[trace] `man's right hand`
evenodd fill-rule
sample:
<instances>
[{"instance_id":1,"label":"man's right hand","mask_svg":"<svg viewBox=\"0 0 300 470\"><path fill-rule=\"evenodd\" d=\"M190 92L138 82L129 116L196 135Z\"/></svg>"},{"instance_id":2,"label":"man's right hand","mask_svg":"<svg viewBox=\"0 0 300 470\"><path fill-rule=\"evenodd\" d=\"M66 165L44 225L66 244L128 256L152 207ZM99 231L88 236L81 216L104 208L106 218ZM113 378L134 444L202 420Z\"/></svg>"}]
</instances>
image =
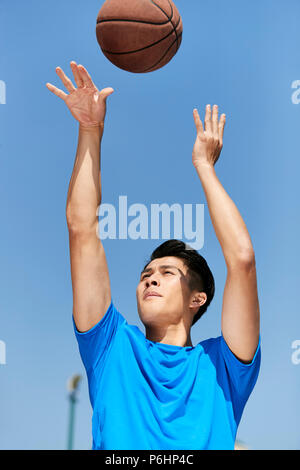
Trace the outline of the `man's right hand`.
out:
<instances>
[{"instance_id":1,"label":"man's right hand","mask_svg":"<svg viewBox=\"0 0 300 470\"><path fill-rule=\"evenodd\" d=\"M64 100L74 118L79 122L82 128L104 127L104 124L106 112L106 98L113 93L114 89L110 87L104 88L100 92L94 84L87 70L81 65L77 65L74 60L70 63L74 78L78 88L73 85L72 81L68 78L60 67L56 67L56 72L61 79L66 88L70 94L66 94L61 90L50 83L46 83L47 88L57 96Z\"/></svg>"}]
</instances>

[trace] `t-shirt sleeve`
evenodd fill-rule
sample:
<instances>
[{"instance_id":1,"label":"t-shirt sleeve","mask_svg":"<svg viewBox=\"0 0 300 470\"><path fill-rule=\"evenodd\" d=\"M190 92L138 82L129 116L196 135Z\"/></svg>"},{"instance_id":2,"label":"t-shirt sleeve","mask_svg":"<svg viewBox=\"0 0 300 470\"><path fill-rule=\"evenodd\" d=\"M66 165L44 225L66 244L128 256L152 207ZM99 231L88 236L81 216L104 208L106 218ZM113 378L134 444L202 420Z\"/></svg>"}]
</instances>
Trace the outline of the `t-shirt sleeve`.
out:
<instances>
[{"instance_id":1,"label":"t-shirt sleeve","mask_svg":"<svg viewBox=\"0 0 300 470\"><path fill-rule=\"evenodd\" d=\"M246 403L256 383L259 372L261 360L261 338L259 335L259 341L253 358L250 363L243 363L233 354L226 342L222 334L220 335L220 351L225 364L226 374L227 375L231 391L231 397L235 418L238 424L241 418L242 413Z\"/></svg>"},{"instance_id":2,"label":"t-shirt sleeve","mask_svg":"<svg viewBox=\"0 0 300 470\"><path fill-rule=\"evenodd\" d=\"M73 315L72 317L75 334L78 344L81 358L85 367L88 376L97 369L99 365L103 366L110 349L112 347L115 336L122 324L127 323L125 319L115 307L112 300L105 314L97 324L86 332L79 332L76 327Z\"/></svg>"}]
</instances>

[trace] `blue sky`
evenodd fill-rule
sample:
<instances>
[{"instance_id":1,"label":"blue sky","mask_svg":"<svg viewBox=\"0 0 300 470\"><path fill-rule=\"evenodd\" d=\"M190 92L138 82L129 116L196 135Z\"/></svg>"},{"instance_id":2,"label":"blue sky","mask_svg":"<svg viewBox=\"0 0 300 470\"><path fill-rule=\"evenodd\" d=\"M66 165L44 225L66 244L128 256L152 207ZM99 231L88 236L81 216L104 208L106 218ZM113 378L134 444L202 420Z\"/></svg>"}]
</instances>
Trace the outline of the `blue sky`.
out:
<instances>
[{"instance_id":1,"label":"blue sky","mask_svg":"<svg viewBox=\"0 0 300 470\"><path fill-rule=\"evenodd\" d=\"M1 213L0 278L0 340L6 344L6 365L0 365L0 449L65 449L67 440L68 401L66 383L73 373L83 374L76 412L74 448L85 449L91 448L91 415L86 378L72 327L72 292L65 204L77 146L78 126L63 101L49 92L45 85L48 81L65 90L54 69L59 65L71 79L70 61L74 60L86 67L99 89L112 85L116 92L108 99L106 123L102 146L102 202L118 205L119 196L127 195L128 205L139 203L150 209L151 204L205 204L204 245L200 252L206 259L214 274L216 285L215 297L206 314L192 329L192 344L219 334L223 293L226 277L226 266L210 220L204 193L192 162L195 128L192 111L197 106L202 119L206 103L217 104L227 117L223 149L216 167L218 177L244 218L255 249L261 317L262 363L258 382L246 406L237 437L253 449L300 449L299 416L300 365L292 362L292 342L300 338L298 295L299 291L299 140L300 104L292 103L292 82L300 80L299 27L300 3L296 0L255 0L175 1L183 21L183 41L174 59L160 70L146 74L133 74L117 68L106 59L98 45L95 33L96 18L103 2L70 0L45 2L35 0L6 2L2 0L0 7L0 80L6 84L6 104L0 104L0 209ZM104 242L109 267L113 300L128 322L144 329L137 314L135 293L139 272L155 247L164 240L108 240Z\"/></svg>"}]
</instances>

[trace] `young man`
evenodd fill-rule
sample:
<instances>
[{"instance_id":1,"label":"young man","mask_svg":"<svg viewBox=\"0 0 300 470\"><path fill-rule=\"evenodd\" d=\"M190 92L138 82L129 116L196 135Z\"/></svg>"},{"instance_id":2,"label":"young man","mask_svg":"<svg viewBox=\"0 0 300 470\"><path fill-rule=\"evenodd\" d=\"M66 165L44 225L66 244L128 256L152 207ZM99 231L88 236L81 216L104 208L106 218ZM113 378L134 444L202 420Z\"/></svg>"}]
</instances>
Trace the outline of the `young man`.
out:
<instances>
[{"instance_id":1,"label":"young man","mask_svg":"<svg viewBox=\"0 0 300 470\"><path fill-rule=\"evenodd\" d=\"M215 173L214 166L221 152L225 118L224 113L218 120L218 106L206 107L205 130L196 109L194 114L197 136L192 157L193 163L204 189L212 222L223 252L227 268L227 276L223 299L221 336L205 340L193 347L189 330L206 310L214 295L214 278L204 258L181 241L171 240L164 243L155 250L144 268L136 291L138 312L146 331L146 336L135 326L129 325L112 301L108 269L103 245L99 239L97 210L101 201L100 145L103 134L107 97L115 90L108 88L98 91L86 69L80 65L70 62L77 88L60 68L56 69L69 94L47 83L48 89L64 100L72 114L79 123L79 136L77 153L69 188L66 211L69 234L72 283L73 289L73 322L82 360L86 369L93 412L93 449L127 450L138 449L233 449L238 425L246 402L257 380L260 362L259 310L254 252L249 234L238 210L222 186Z\"/></svg>"}]
</instances>

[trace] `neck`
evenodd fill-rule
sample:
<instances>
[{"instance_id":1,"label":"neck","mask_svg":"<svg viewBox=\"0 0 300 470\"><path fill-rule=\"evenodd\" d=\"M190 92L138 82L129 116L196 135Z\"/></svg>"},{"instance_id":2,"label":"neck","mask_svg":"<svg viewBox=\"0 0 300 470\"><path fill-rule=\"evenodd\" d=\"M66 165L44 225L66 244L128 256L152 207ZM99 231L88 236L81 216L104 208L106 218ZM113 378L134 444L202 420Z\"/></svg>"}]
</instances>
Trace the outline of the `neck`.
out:
<instances>
[{"instance_id":1,"label":"neck","mask_svg":"<svg viewBox=\"0 0 300 470\"><path fill-rule=\"evenodd\" d=\"M192 343L190 333L190 328L186 329L183 325L168 325L170 326L156 328L149 326L145 326L146 332L146 338L151 341L166 344L178 346L182 347L193 346Z\"/></svg>"}]
</instances>

